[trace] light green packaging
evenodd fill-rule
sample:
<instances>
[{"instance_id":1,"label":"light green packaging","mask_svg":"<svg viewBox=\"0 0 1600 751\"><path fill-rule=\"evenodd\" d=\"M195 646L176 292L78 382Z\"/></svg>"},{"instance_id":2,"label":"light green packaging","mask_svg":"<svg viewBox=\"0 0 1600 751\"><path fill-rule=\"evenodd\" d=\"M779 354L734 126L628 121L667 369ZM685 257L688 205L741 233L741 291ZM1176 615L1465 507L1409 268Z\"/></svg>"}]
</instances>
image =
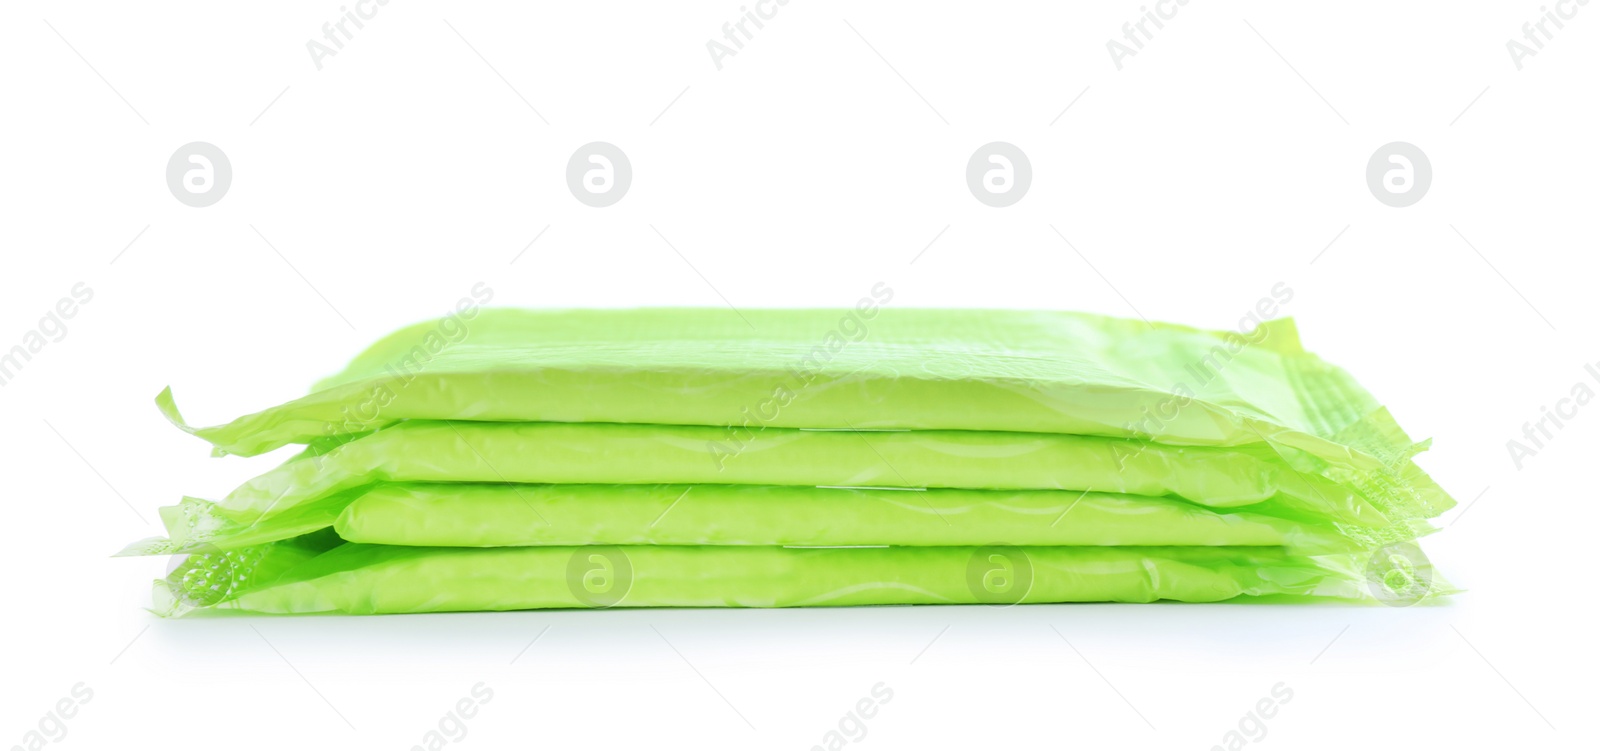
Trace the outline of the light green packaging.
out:
<instances>
[{"instance_id":1,"label":"light green packaging","mask_svg":"<svg viewBox=\"0 0 1600 751\"><path fill-rule=\"evenodd\" d=\"M1174 499L1072 491L919 490L710 485L528 485L453 483L383 483L324 499L248 524L234 522L208 502L195 499L161 510L170 537L142 541L123 551L124 555L184 553L243 548L332 527L343 541L377 544L441 547L618 545L913 546L1011 545L1130 546L1280 546L1300 555L1350 551L1414 539L1432 529L1420 522L1407 533L1378 537L1370 529L1288 518L1241 510L1222 512Z\"/></svg>"},{"instance_id":2,"label":"light green packaging","mask_svg":"<svg viewBox=\"0 0 1600 751\"><path fill-rule=\"evenodd\" d=\"M409 421L336 446L321 454L314 448L243 484L219 503L245 523L376 481L649 484L710 484L1084 490L1148 496L1173 496L1217 509L1269 502L1274 508L1345 523L1381 527L1434 516L1454 503L1417 469L1405 482L1367 485L1365 492L1292 468L1265 446L1187 447L1087 436L959 431L821 431L771 428L752 434L737 457L718 457L708 445L721 438L720 429L702 426Z\"/></svg>"},{"instance_id":3,"label":"light green packaging","mask_svg":"<svg viewBox=\"0 0 1600 751\"><path fill-rule=\"evenodd\" d=\"M364 614L602 607L794 607L854 605L1062 603L1069 602L1215 602L1243 596L1375 600L1395 596L1426 599L1450 590L1426 565L1362 572L1362 558L1348 556L1296 557L1273 548L982 547L791 548L768 547L602 547L420 548L346 543L271 577L244 571L259 554L252 551L193 556L180 575L156 582L156 610L173 616L198 609L280 613L333 613ZM243 581L239 588L221 593L208 582ZM1388 581L1396 590L1373 590L1373 581Z\"/></svg>"},{"instance_id":4,"label":"light green packaging","mask_svg":"<svg viewBox=\"0 0 1600 751\"><path fill-rule=\"evenodd\" d=\"M586 311L465 310L385 337L303 398L211 428L189 428L166 391L157 400L168 419L227 453L252 455L291 443L309 444L304 452L213 503L190 498L161 512L171 538L137 543L125 553L194 552L156 588L159 612L212 609L291 613L384 613L608 606L788 606L950 603L1216 601L1240 596L1385 599L1374 586L1417 600L1450 591L1409 541L1432 530L1426 522L1455 503L1410 460L1422 450L1352 378L1302 350L1292 322L1270 321L1248 336L1068 313L886 309L878 297L848 311L683 309Z\"/></svg>"},{"instance_id":5,"label":"light green packaging","mask_svg":"<svg viewBox=\"0 0 1600 751\"><path fill-rule=\"evenodd\" d=\"M1065 312L884 308L893 292L882 286L853 310L730 310L722 309L555 310L465 309L456 315L400 330L375 344L306 397L211 428L185 426L168 391L157 400L171 420L228 453L252 455L289 443L337 440L410 419L669 424L730 427L730 441L765 428L996 430L1148 439L1172 445L1239 446L1262 444L1360 474L1403 469L1418 447L1350 375L1304 351L1290 319L1268 321L1247 335Z\"/></svg>"},{"instance_id":6,"label":"light green packaging","mask_svg":"<svg viewBox=\"0 0 1600 751\"><path fill-rule=\"evenodd\" d=\"M1062 491L906 490L707 485L691 486L499 485L378 485L343 509L334 528L346 541L398 545L472 547L546 545L967 546L1000 543L1029 546L1293 546L1303 551L1324 552L1354 546L1350 540L1311 525L1245 512L1223 514L1178 500L1100 493Z\"/></svg>"}]
</instances>

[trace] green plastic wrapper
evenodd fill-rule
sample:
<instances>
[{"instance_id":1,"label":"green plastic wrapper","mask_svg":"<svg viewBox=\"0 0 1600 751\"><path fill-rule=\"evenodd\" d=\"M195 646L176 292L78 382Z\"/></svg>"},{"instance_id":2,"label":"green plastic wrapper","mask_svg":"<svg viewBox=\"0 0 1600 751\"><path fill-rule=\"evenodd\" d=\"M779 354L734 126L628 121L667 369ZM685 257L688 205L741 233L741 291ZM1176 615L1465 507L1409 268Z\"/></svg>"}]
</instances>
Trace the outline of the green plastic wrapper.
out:
<instances>
[{"instance_id":1,"label":"green plastic wrapper","mask_svg":"<svg viewBox=\"0 0 1600 751\"><path fill-rule=\"evenodd\" d=\"M1454 501L1411 461L1422 449L1351 376L1303 350L1292 321L1268 321L1247 335L1060 312L889 309L891 291L882 284L850 310L661 309L560 311L458 309L453 316L405 328L381 340L303 397L215 427L189 427L166 390L156 400L168 419L227 454L254 455L294 443L306 450L215 502L190 498L161 512L169 536L133 544L124 554L188 554L156 588L156 612L399 613L587 607L789 607L851 605L1218 601L1242 597L1416 602L1451 591L1413 544Z\"/></svg>"},{"instance_id":2,"label":"green plastic wrapper","mask_svg":"<svg viewBox=\"0 0 1600 751\"><path fill-rule=\"evenodd\" d=\"M702 426L408 421L320 451L316 446L240 486L219 504L245 523L376 481L640 484L715 484L1096 491L1148 496L1172 496L1217 509L1264 503L1298 514L1376 528L1432 517L1454 504L1420 469L1392 482L1353 489L1322 476L1299 471L1265 447L1184 447L1090 436L959 431L829 431L770 428L753 434L737 458L718 457L709 445L720 437L720 429Z\"/></svg>"},{"instance_id":3,"label":"green plastic wrapper","mask_svg":"<svg viewBox=\"0 0 1600 751\"><path fill-rule=\"evenodd\" d=\"M749 486L427 485L378 487L345 507L334 527L346 541L397 545L475 547L554 545L960 546L1004 542L1014 545L1282 546L1292 536L1310 543L1314 533L1278 519L1249 514L1223 515L1175 500L1070 491L895 490Z\"/></svg>"},{"instance_id":4,"label":"green plastic wrapper","mask_svg":"<svg viewBox=\"0 0 1600 751\"><path fill-rule=\"evenodd\" d=\"M1239 510L1221 512L1175 499L1070 491L917 490L707 485L524 485L452 483L383 483L354 492L342 493L251 524L233 523L210 502L193 499L161 511L170 536L134 543L122 555L190 553L248 547L332 527L342 540L374 544L439 547L626 545L853 546L969 546L995 544L1034 546L1278 546L1299 554L1346 552L1412 539L1431 530L1420 525L1413 534L1378 540L1366 528L1348 528Z\"/></svg>"},{"instance_id":5,"label":"green plastic wrapper","mask_svg":"<svg viewBox=\"0 0 1600 751\"><path fill-rule=\"evenodd\" d=\"M1303 350L1292 320L1267 321L1245 334L1064 312L885 308L893 291L881 284L852 310L729 310L725 309L539 310L462 308L452 316L403 329L377 342L305 397L211 428L185 425L168 390L157 399L168 418L226 453L253 455L290 443L337 440L412 419L530 422L643 423L720 427L731 447L767 428L967 430L1029 432L1144 439L1175 446L1267 446L1361 474L1400 468L1419 447L1350 375Z\"/></svg>"},{"instance_id":6,"label":"green plastic wrapper","mask_svg":"<svg viewBox=\"0 0 1600 751\"><path fill-rule=\"evenodd\" d=\"M373 614L609 607L793 607L867 605L1064 603L1073 602L1215 602L1243 596L1364 600L1385 599L1385 592L1419 601L1449 590L1425 564L1408 559L1377 572L1365 570L1361 558L1346 556L1298 557L1273 548L1010 547L1006 546L834 548L641 546L426 548L344 543L308 559L297 546L298 564L263 575L252 567L264 554L251 550L192 556L169 577L156 583L155 611L169 615L222 610L292 614L330 613ZM1393 589L1373 589L1374 581Z\"/></svg>"}]
</instances>

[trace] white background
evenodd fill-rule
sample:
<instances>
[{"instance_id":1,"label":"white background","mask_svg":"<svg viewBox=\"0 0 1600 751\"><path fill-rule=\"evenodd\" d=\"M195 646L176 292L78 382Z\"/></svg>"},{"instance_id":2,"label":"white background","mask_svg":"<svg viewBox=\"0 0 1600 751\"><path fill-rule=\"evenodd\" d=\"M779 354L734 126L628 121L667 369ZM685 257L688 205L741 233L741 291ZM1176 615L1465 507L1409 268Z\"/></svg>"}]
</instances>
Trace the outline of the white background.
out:
<instances>
[{"instance_id":1,"label":"white background","mask_svg":"<svg viewBox=\"0 0 1600 751\"><path fill-rule=\"evenodd\" d=\"M17 744L80 681L93 691L51 747L411 748L480 680L495 692L456 747L811 748L881 681L894 693L851 747L956 748L1027 739L1030 746L1210 749L1281 681L1295 693L1249 747L1593 746L1595 462L1600 406L1589 405L1519 470L1505 445L1578 383L1600 355L1595 297L1596 50L1600 5L1585 6L1518 70L1505 45L1540 15L1540 2L1291 4L1193 0L1117 71L1106 48L1140 4L788 2L719 72L706 49L741 2L471 5L393 0L318 70L305 45L340 15L339 0L277 3L7 3L0 13L0 129L0 349L18 344L78 281L95 296L0 392L0 451L6 474L0 748ZM193 422L210 424L290 398L383 332L443 312L480 281L506 306L847 306L881 280L895 288L894 305L1065 308L1228 328L1282 281L1308 347L1357 374L1415 436L1436 439L1421 463L1462 502L1427 546L1442 573L1470 590L1443 607L1094 606L518 613L404 617L159 620L142 609L164 561L107 557L128 541L157 533L155 509L186 494L215 497L277 460L208 459L205 445L167 426L150 401L168 383ZM1027 152L1035 174L1030 193L1009 209L981 205L964 185L965 163L979 145L999 139ZM622 147L635 170L630 192L609 209L580 205L563 182L568 156L597 139ZM1417 144L1434 166L1431 190L1409 209L1381 205L1364 184L1367 158L1392 140ZM179 204L164 183L167 158L191 140L217 144L233 163L231 190L208 209Z\"/></svg>"}]
</instances>

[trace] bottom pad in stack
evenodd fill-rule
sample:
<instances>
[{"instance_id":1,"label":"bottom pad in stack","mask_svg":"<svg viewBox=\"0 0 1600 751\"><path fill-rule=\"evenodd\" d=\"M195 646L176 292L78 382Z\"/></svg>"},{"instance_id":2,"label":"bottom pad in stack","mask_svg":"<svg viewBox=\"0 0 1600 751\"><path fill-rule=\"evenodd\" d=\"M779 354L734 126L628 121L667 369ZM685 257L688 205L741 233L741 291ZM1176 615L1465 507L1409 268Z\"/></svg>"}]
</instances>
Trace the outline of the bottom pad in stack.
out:
<instances>
[{"instance_id":1,"label":"bottom pad in stack","mask_svg":"<svg viewBox=\"0 0 1600 751\"><path fill-rule=\"evenodd\" d=\"M1219 332L1064 312L890 309L868 297L847 310L572 310L462 309L386 336L304 397L215 427L188 427L167 391L157 401L170 420L224 454L253 455L297 443L303 451L217 500L186 498L160 512L169 534L130 545L123 554L185 556L155 587L156 612L383 613L618 607L782 607L847 605L1282 600L1345 600L1407 605L1451 592L1415 543L1454 501L1411 461L1421 449L1350 375L1303 350L1292 321L1267 321L1246 332Z\"/></svg>"}]
</instances>

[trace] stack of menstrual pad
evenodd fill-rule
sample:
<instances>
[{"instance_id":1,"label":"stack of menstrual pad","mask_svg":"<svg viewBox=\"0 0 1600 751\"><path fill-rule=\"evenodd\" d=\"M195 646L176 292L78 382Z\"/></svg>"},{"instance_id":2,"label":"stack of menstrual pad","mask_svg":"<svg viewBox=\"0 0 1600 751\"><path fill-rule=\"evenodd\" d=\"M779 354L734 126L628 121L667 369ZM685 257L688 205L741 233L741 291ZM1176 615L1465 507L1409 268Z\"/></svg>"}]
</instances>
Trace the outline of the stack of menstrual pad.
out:
<instances>
[{"instance_id":1,"label":"stack of menstrual pad","mask_svg":"<svg viewBox=\"0 0 1600 751\"><path fill-rule=\"evenodd\" d=\"M379 341L304 397L212 428L187 427L167 391L157 401L173 422L227 454L250 456L295 443L305 450L216 501L187 498L161 511L169 536L133 544L125 555L185 554L156 588L155 609L165 615L220 608L275 613L387 613L601 607L772 607L848 605L1345 599L1407 604L1450 591L1413 542L1454 502L1411 461L1421 449L1350 375L1304 351L1290 320L1267 321L1245 332L1221 332L1063 312L893 309L870 297L845 310L537 310L461 308L451 316L403 329Z\"/></svg>"}]
</instances>

